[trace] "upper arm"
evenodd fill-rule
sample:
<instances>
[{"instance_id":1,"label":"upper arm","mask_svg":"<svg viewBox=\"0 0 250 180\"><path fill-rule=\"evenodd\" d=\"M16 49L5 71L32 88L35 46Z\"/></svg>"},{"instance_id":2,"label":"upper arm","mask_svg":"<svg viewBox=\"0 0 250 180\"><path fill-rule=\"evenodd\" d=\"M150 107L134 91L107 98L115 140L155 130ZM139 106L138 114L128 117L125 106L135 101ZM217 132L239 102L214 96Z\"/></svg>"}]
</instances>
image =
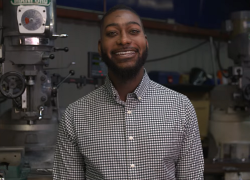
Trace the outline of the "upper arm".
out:
<instances>
[{"instance_id":1,"label":"upper arm","mask_svg":"<svg viewBox=\"0 0 250 180\"><path fill-rule=\"evenodd\" d=\"M187 179L198 180L203 179L204 164L203 153L202 149L200 136L198 124L196 113L192 104L189 99L185 97L184 99L185 109L184 107L185 114L183 128L184 131L182 144L179 157L176 166L176 176L178 180L184 179L187 180Z\"/></svg>"},{"instance_id":2,"label":"upper arm","mask_svg":"<svg viewBox=\"0 0 250 180\"><path fill-rule=\"evenodd\" d=\"M76 180L77 179L81 180L84 179L84 158L80 151L79 150L77 143L74 120L74 110L72 105L66 109L66 110L60 122L59 128L58 131L57 142L55 152L54 160L53 175L53 179L60 180L72 179Z\"/></svg>"}]
</instances>

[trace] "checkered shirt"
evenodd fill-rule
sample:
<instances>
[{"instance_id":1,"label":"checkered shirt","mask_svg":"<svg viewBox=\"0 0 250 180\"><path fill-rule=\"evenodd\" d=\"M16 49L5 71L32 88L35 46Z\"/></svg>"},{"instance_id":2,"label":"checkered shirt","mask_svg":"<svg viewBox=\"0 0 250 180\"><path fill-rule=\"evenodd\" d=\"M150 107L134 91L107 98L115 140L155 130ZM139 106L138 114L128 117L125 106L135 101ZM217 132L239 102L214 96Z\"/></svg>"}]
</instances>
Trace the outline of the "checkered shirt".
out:
<instances>
[{"instance_id":1,"label":"checkered shirt","mask_svg":"<svg viewBox=\"0 0 250 180\"><path fill-rule=\"evenodd\" d=\"M141 82L134 92L127 95L126 102L121 101L117 92L108 77L104 85L77 101L69 105L60 123L54 163L53 176L54 180L199 180L203 179L203 172L204 164L196 113L191 103L187 97L181 94L160 85L150 80L146 72Z\"/></svg>"}]
</instances>

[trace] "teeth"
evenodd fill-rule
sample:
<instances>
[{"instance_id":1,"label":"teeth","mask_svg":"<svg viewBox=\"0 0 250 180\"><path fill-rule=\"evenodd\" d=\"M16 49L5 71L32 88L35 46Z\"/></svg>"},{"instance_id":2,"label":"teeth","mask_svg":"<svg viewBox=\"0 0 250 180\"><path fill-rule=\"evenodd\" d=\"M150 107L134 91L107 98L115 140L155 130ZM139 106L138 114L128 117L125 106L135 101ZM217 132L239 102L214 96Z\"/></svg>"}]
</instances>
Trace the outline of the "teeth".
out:
<instances>
[{"instance_id":1,"label":"teeth","mask_svg":"<svg viewBox=\"0 0 250 180\"><path fill-rule=\"evenodd\" d=\"M132 51L126 51L124 52L118 52L115 54L121 55L134 53L136 52Z\"/></svg>"}]
</instances>

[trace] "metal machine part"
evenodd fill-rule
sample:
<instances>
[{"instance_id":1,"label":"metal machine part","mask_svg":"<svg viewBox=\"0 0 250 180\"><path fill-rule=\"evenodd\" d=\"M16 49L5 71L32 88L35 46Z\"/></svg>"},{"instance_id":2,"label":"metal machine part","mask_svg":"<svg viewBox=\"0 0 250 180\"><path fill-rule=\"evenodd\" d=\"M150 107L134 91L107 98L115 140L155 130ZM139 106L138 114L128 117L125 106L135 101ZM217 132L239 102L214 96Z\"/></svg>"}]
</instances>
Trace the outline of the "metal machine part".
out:
<instances>
[{"instance_id":1,"label":"metal machine part","mask_svg":"<svg viewBox=\"0 0 250 180\"><path fill-rule=\"evenodd\" d=\"M232 25L230 43L229 41L228 50L228 54L229 58L233 59L236 65L237 64L241 64L241 63L246 61L250 61L250 54L249 49L250 45L249 41L250 25L250 11L239 11L241 12L236 12L231 15L231 21Z\"/></svg>"},{"instance_id":2,"label":"metal machine part","mask_svg":"<svg viewBox=\"0 0 250 180\"><path fill-rule=\"evenodd\" d=\"M250 58L250 11L239 11L241 12L236 12L231 15L231 35L230 40L228 44L228 57L232 59L234 61L235 65L235 66L231 68L232 76L232 81L238 83L240 89L242 89L243 93L243 97L250 102L250 97L249 93L250 85L249 87L250 81L250 64L249 66Z\"/></svg>"},{"instance_id":3,"label":"metal machine part","mask_svg":"<svg viewBox=\"0 0 250 180\"><path fill-rule=\"evenodd\" d=\"M45 4L34 1L3 1L3 35L2 44L0 61L1 65L0 82L0 89L1 97L12 99L12 108L0 116L0 163L12 163L11 159L1 158L1 147L13 147L11 148L23 147L25 153L21 158L21 162L28 162L28 164L13 164L13 172L18 172L16 178L24 179L22 172L29 172L28 169L51 169L53 164L54 148L56 141L56 137L60 112L59 105L56 97L52 96L53 83L51 77L50 71L47 67L51 59L55 57L52 53L55 52L54 41L59 37L68 37L64 34L58 35L56 31L55 0L48 0ZM12 151L5 151L5 156L12 157ZM6 166L0 166L0 175L4 170ZM64 49L65 53L69 48L55 48L58 50ZM9 174L5 174L6 179L10 178Z\"/></svg>"},{"instance_id":4,"label":"metal machine part","mask_svg":"<svg viewBox=\"0 0 250 180\"><path fill-rule=\"evenodd\" d=\"M47 18L46 8L41 6L18 6L17 11L17 16L19 27L19 32L22 33L29 33L31 34L36 33L40 34L44 33L45 29L45 25Z\"/></svg>"},{"instance_id":5,"label":"metal machine part","mask_svg":"<svg viewBox=\"0 0 250 180\"><path fill-rule=\"evenodd\" d=\"M5 96L8 98L12 98L13 99L18 97L22 95L25 89L25 80L23 76L16 72L10 72L6 73L0 77L0 92Z\"/></svg>"},{"instance_id":6,"label":"metal machine part","mask_svg":"<svg viewBox=\"0 0 250 180\"><path fill-rule=\"evenodd\" d=\"M23 176L28 173L43 175L52 175L52 171L54 155L54 151L59 120L64 110L59 107L58 94L58 89L62 83L76 83L78 88L86 85L96 83L93 79L84 77L76 78L71 78L76 73L71 69L67 77L63 77L49 73L53 70L58 69L67 68L76 63L72 62L68 67L48 68L50 61L55 58L54 52L61 51L68 52L70 48L64 47L54 47L54 41L58 38L67 38L68 34L57 34L56 29L55 0L37 1L12 1L3 0L3 44L0 48L0 103L8 99L12 99L12 107L0 116L0 179L6 177L7 180L11 177L6 172L6 168L5 164L11 164L11 159L1 159L1 147L13 147L11 148L23 147L25 153L21 158L21 162L29 162L22 164L14 164L12 168L11 172L17 172L14 180L25 179ZM13 155L11 151L5 151L5 155L9 157Z\"/></svg>"},{"instance_id":7,"label":"metal machine part","mask_svg":"<svg viewBox=\"0 0 250 180\"><path fill-rule=\"evenodd\" d=\"M13 1L3 1L3 39L5 50L4 52L5 56L3 74L1 78L1 82L4 82L0 89L3 95L14 98L12 114L12 119L20 119L30 121L41 119L41 107L43 107L43 119L51 119L53 108L51 104L51 92L52 86L50 74L44 68L49 65L49 59L54 59L55 56L51 53L54 49L54 42L56 33L55 16L55 0L45 4L29 3L28 4L21 0L17 5L13 5Z\"/></svg>"},{"instance_id":8,"label":"metal machine part","mask_svg":"<svg viewBox=\"0 0 250 180\"><path fill-rule=\"evenodd\" d=\"M108 70L106 65L102 60L102 59L99 54L100 53L94 52L88 52L88 77L97 78L95 79L99 78L103 78L102 79L106 77L108 73Z\"/></svg>"},{"instance_id":9,"label":"metal machine part","mask_svg":"<svg viewBox=\"0 0 250 180\"><path fill-rule=\"evenodd\" d=\"M30 168L28 164L24 162L23 163L24 149L23 147L2 147L4 148L0 148L0 160L2 161L0 164L0 178L3 178L4 180L13 179L18 179L20 178L24 180L27 179L28 175L30 171Z\"/></svg>"},{"instance_id":10,"label":"metal machine part","mask_svg":"<svg viewBox=\"0 0 250 180\"><path fill-rule=\"evenodd\" d=\"M234 12L231 17L231 21L228 21L228 29L231 35L228 44L228 57L234 61L234 66L229 68L229 77L231 80L231 84L216 86L211 93L211 103L213 108L212 111L210 125L210 132L214 138L218 149L218 153L214 160L216 162L245 163L250 161L250 108L250 64L249 66L250 58L250 11ZM225 180L240 179L250 179L250 172L242 173L239 168L238 170L233 170L229 173L225 173Z\"/></svg>"},{"instance_id":11,"label":"metal machine part","mask_svg":"<svg viewBox=\"0 0 250 180\"><path fill-rule=\"evenodd\" d=\"M215 160L224 161L230 161L235 162L250 161L250 137L249 133L250 125L250 118L248 108L248 102L242 95L243 92L239 89L237 85L222 85L214 88L211 94L211 103L213 106L209 128L210 132L213 136L217 145L219 151L217 156Z\"/></svg>"}]
</instances>

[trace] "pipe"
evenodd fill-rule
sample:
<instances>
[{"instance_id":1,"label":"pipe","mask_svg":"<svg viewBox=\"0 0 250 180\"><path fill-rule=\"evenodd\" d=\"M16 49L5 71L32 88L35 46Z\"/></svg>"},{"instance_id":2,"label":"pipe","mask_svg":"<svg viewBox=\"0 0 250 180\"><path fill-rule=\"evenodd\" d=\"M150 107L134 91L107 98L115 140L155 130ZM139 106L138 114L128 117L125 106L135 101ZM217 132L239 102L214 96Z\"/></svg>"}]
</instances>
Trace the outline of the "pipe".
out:
<instances>
[{"instance_id":1,"label":"pipe","mask_svg":"<svg viewBox=\"0 0 250 180\"><path fill-rule=\"evenodd\" d=\"M213 37L210 36L210 43L211 55L212 59L211 59L213 71L214 79L214 84L217 85L216 71L215 64L215 55L214 46Z\"/></svg>"}]
</instances>

